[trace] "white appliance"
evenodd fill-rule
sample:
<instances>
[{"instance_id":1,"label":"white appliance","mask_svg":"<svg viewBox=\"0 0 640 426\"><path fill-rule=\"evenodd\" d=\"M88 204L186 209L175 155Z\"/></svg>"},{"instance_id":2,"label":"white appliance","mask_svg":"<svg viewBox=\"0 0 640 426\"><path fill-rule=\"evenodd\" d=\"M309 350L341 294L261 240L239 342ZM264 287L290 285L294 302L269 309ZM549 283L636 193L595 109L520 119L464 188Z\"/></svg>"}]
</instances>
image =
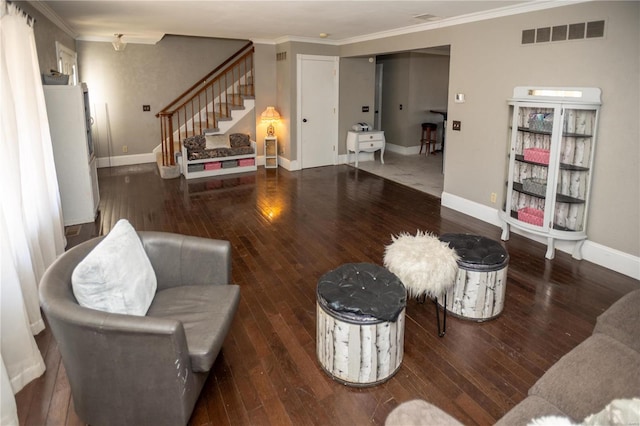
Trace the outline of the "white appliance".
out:
<instances>
[{"instance_id":1,"label":"white appliance","mask_svg":"<svg viewBox=\"0 0 640 426\"><path fill-rule=\"evenodd\" d=\"M64 223L65 226L91 222L95 220L98 211L99 193L96 161L91 133L91 120L87 87L84 83L76 86L60 85L43 85L56 170L61 199Z\"/></svg>"},{"instance_id":2,"label":"white appliance","mask_svg":"<svg viewBox=\"0 0 640 426\"><path fill-rule=\"evenodd\" d=\"M360 122L353 125L352 128L355 131L368 131L372 130L372 128L369 124L364 122Z\"/></svg>"}]
</instances>

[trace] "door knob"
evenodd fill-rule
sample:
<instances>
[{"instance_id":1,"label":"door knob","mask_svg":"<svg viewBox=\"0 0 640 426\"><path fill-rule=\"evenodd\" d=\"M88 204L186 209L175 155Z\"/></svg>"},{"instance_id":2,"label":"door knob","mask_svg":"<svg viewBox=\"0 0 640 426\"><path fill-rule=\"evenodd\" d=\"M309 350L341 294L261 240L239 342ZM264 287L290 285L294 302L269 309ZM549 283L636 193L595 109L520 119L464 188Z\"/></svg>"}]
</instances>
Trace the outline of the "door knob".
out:
<instances>
[{"instance_id":1,"label":"door knob","mask_svg":"<svg viewBox=\"0 0 640 426\"><path fill-rule=\"evenodd\" d=\"M302 120L305 124L307 121L307 119L305 118Z\"/></svg>"}]
</instances>

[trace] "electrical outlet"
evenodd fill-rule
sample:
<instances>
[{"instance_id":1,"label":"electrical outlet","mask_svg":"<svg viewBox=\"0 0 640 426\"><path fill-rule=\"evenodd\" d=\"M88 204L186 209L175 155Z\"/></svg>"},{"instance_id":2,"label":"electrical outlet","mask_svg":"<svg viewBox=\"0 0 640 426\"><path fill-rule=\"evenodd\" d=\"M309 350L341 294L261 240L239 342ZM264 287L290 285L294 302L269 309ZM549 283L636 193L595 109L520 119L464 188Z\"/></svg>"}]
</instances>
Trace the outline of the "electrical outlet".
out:
<instances>
[{"instance_id":1,"label":"electrical outlet","mask_svg":"<svg viewBox=\"0 0 640 426\"><path fill-rule=\"evenodd\" d=\"M145 112L149 112L150 110L150 105L143 105L143 111Z\"/></svg>"},{"instance_id":2,"label":"electrical outlet","mask_svg":"<svg viewBox=\"0 0 640 426\"><path fill-rule=\"evenodd\" d=\"M123 153L127 153L128 151L128 147L127 145L123 145L122 147L122 151Z\"/></svg>"},{"instance_id":3,"label":"electrical outlet","mask_svg":"<svg viewBox=\"0 0 640 426\"><path fill-rule=\"evenodd\" d=\"M497 200L497 194L494 192L492 192L490 196L490 201L495 204Z\"/></svg>"},{"instance_id":4,"label":"electrical outlet","mask_svg":"<svg viewBox=\"0 0 640 426\"><path fill-rule=\"evenodd\" d=\"M460 131L461 129L461 121L454 120L452 123L452 130L456 131Z\"/></svg>"}]
</instances>

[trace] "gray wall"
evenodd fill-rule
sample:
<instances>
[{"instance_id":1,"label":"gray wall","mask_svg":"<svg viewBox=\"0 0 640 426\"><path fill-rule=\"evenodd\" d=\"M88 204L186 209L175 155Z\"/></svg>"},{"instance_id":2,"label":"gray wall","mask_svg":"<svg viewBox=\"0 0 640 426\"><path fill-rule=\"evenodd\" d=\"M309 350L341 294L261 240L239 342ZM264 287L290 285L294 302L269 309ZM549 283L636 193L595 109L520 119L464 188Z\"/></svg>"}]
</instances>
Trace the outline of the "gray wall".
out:
<instances>
[{"instance_id":1,"label":"gray wall","mask_svg":"<svg viewBox=\"0 0 640 426\"><path fill-rule=\"evenodd\" d=\"M421 125L424 121L439 124L438 139L442 140L442 124L443 120L441 115L431 113L430 110L447 110L447 92L449 84L449 57L445 55L438 55L416 52L405 52L396 54L379 56L377 61L383 65L382 124L387 142L396 145L406 148L420 146Z\"/></svg>"},{"instance_id":2,"label":"gray wall","mask_svg":"<svg viewBox=\"0 0 640 426\"><path fill-rule=\"evenodd\" d=\"M201 78L242 47L248 41L175 36L166 36L155 45L129 44L123 52L116 52L110 43L78 41L77 46L80 79L88 85L93 117L95 121L93 132L98 157L138 154L149 154L160 142L160 126L155 114ZM142 112L143 103L151 106L151 112ZM125 145L129 148L126 154L122 150Z\"/></svg>"},{"instance_id":3,"label":"gray wall","mask_svg":"<svg viewBox=\"0 0 640 426\"><path fill-rule=\"evenodd\" d=\"M265 110L267 106L275 106L279 113L281 113L277 104L276 88L275 84L276 78L276 71L275 54L276 56L275 44L268 44L254 43L254 64L256 76L254 80L255 98L255 127L258 155L264 154L264 137L266 134L267 124L261 122L261 113ZM276 133L278 133L279 125L276 125Z\"/></svg>"},{"instance_id":4,"label":"gray wall","mask_svg":"<svg viewBox=\"0 0 640 426\"><path fill-rule=\"evenodd\" d=\"M373 58L366 57L364 58L342 58L340 61L340 74L339 89L340 95L339 104L338 149L338 154L346 154L346 139L347 131L352 129L353 124L360 122L366 122L373 125L375 107L374 103L375 99L375 91L371 90L375 83L375 70L376 64ZM362 112L362 106L369 106L369 112Z\"/></svg>"},{"instance_id":5,"label":"gray wall","mask_svg":"<svg viewBox=\"0 0 640 426\"><path fill-rule=\"evenodd\" d=\"M388 143L400 146L407 146L407 128L408 120L410 81L409 77L410 71L410 54L407 52L378 58L378 61L383 65L382 114L381 126L385 133L385 138Z\"/></svg>"},{"instance_id":6,"label":"gray wall","mask_svg":"<svg viewBox=\"0 0 640 426\"><path fill-rule=\"evenodd\" d=\"M419 145L420 136L422 131L421 125L424 121L438 124L438 140L442 141L443 119L442 115L431 113L430 110L447 110L449 79L449 64L450 60L448 55L438 55L419 53L411 53L409 79L410 83L408 121L407 126L408 132L406 142L406 146Z\"/></svg>"},{"instance_id":7,"label":"gray wall","mask_svg":"<svg viewBox=\"0 0 640 426\"><path fill-rule=\"evenodd\" d=\"M491 191L504 196L507 143L508 100L512 95L513 87L523 85L600 87L603 94L595 161L589 222L587 232L591 241L636 256L640 255L640 173L637 165L640 158L639 131L640 104L639 100L640 86L640 2L587 2L552 9L341 46L341 56L359 56L445 45L451 45L451 54L448 111L449 115L444 190L448 193L484 205L499 209L500 201L495 205L490 203ZM599 20L606 19L605 37L587 40L521 45L521 33L523 29ZM462 120L462 132L450 132L451 120ZM452 101L454 93L466 93L466 102L458 105Z\"/></svg>"},{"instance_id":8,"label":"gray wall","mask_svg":"<svg viewBox=\"0 0 640 426\"><path fill-rule=\"evenodd\" d=\"M34 27L34 36L36 44L39 66L41 73L48 74L51 69L57 70L57 63L55 42L57 41L66 47L72 50L76 50L76 41L47 18L25 1L16 1L16 5L36 20Z\"/></svg>"}]
</instances>

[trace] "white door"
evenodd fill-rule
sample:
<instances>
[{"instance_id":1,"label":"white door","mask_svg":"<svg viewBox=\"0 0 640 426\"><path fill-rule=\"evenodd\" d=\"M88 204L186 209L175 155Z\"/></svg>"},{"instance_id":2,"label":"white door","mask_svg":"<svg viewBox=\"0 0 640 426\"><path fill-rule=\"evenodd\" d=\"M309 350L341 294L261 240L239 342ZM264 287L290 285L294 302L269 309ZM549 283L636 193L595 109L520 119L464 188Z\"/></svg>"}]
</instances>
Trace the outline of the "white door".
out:
<instances>
[{"instance_id":1,"label":"white door","mask_svg":"<svg viewBox=\"0 0 640 426\"><path fill-rule=\"evenodd\" d=\"M307 55L297 55L298 113L298 155L301 169L336 164L338 135L338 57Z\"/></svg>"}]
</instances>

